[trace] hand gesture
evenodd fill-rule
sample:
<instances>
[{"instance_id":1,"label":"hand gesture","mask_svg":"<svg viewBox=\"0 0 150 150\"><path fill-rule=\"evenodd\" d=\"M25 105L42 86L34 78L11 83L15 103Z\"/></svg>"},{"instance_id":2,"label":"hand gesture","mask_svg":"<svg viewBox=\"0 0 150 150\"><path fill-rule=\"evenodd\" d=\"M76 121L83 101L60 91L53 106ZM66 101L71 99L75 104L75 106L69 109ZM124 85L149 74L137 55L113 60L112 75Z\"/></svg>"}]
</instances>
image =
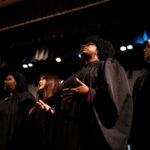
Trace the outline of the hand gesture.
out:
<instances>
[{"instance_id":1,"label":"hand gesture","mask_svg":"<svg viewBox=\"0 0 150 150\"><path fill-rule=\"evenodd\" d=\"M41 107L41 108L47 112L48 111L50 111L53 115L55 112L53 108L52 110L52 107L45 103L41 100L38 100L36 103L37 105Z\"/></svg>"},{"instance_id":2,"label":"hand gesture","mask_svg":"<svg viewBox=\"0 0 150 150\"><path fill-rule=\"evenodd\" d=\"M89 91L89 87L77 78L76 77L76 82L79 83L79 86L75 88L67 88L63 89L63 94L61 96L63 100L71 100L71 99L73 96L73 94L78 93L83 94L87 94Z\"/></svg>"}]
</instances>

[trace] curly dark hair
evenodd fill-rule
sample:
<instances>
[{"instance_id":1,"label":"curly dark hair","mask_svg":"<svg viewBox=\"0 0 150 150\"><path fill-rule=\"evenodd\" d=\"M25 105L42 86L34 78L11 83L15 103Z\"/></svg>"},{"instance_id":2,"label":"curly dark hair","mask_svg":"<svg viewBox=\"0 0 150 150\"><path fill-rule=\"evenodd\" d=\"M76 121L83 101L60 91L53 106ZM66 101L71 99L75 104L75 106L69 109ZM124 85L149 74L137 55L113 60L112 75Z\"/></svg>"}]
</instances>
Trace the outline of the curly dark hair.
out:
<instances>
[{"instance_id":1,"label":"curly dark hair","mask_svg":"<svg viewBox=\"0 0 150 150\"><path fill-rule=\"evenodd\" d=\"M98 54L100 59L101 60L105 60L110 57L113 58L115 54L115 49L113 45L110 41L103 38L98 35L93 35L86 37L83 43L85 45L89 43L94 43L96 45L99 52Z\"/></svg>"},{"instance_id":2,"label":"curly dark hair","mask_svg":"<svg viewBox=\"0 0 150 150\"><path fill-rule=\"evenodd\" d=\"M12 73L8 73L13 76L16 82L16 86L15 90L16 92L20 92L27 91L27 83L25 77L22 73L18 72L10 72Z\"/></svg>"}]
</instances>

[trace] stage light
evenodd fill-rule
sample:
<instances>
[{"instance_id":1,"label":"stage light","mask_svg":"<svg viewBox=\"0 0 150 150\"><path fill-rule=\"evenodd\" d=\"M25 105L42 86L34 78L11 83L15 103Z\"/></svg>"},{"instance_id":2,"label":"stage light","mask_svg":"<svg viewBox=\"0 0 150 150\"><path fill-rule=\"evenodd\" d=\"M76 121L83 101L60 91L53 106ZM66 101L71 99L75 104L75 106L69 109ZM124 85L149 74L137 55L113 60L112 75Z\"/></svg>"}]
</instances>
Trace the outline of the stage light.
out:
<instances>
[{"instance_id":1,"label":"stage light","mask_svg":"<svg viewBox=\"0 0 150 150\"><path fill-rule=\"evenodd\" d=\"M60 63L62 61L60 57L56 57L55 61L56 59L56 62Z\"/></svg>"},{"instance_id":2,"label":"stage light","mask_svg":"<svg viewBox=\"0 0 150 150\"><path fill-rule=\"evenodd\" d=\"M31 63L28 63L28 67L33 67L33 63L29 62Z\"/></svg>"},{"instance_id":3,"label":"stage light","mask_svg":"<svg viewBox=\"0 0 150 150\"><path fill-rule=\"evenodd\" d=\"M24 68L28 68L28 65L27 64L23 64L22 67Z\"/></svg>"},{"instance_id":4,"label":"stage light","mask_svg":"<svg viewBox=\"0 0 150 150\"><path fill-rule=\"evenodd\" d=\"M121 46L120 49L122 51L126 51L126 47L125 46Z\"/></svg>"},{"instance_id":5,"label":"stage light","mask_svg":"<svg viewBox=\"0 0 150 150\"><path fill-rule=\"evenodd\" d=\"M131 44L127 46L128 51L129 50L132 50L133 48L133 44L132 46Z\"/></svg>"},{"instance_id":6,"label":"stage light","mask_svg":"<svg viewBox=\"0 0 150 150\"><path fill-rule=\"evenodd\" d=\"M138 35L133 39L135 40L133 40L135 44L144 44L144 42L148 41L150 38L150 37L146 31L147 30L144 30L143 35Z\"/></svg>"}]
</instances>

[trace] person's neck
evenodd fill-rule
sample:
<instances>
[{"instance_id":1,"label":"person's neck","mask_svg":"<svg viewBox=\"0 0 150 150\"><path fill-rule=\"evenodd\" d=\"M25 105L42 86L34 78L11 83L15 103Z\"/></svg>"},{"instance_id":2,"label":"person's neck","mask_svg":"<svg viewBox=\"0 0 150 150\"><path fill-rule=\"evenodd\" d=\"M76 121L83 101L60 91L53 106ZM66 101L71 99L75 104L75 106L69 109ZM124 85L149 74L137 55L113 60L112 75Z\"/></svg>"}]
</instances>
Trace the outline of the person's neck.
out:
<instances>
[{"instance_id":1,"label":"person's neck","mask_svg":"<svg viewBox=\"0 0 150 150\"><path fill-rule=\"evenodd\" d=\"M84 60L84 64L86 64L96 61L100 61L97 57L96 58L92 58L88 60Z\"/></svg>"},{"instance_id":2,"label":"person's neck","mask_svg":"<svg viewBox=\"0 0 150 150\"><path fill-rule=\"evenodd\" d=\"M10 96L13 96L14 95L13 92L10 92Z\"/></svg>"}]
</instances>

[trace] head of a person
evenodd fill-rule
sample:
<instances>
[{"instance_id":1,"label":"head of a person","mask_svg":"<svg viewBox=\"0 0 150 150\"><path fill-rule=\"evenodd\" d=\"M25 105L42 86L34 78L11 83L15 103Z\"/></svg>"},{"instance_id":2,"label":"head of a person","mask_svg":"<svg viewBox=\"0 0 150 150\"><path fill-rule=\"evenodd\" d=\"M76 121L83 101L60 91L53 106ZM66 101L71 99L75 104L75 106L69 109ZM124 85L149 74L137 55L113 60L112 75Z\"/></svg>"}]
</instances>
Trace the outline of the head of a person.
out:
<instances>
[{"instance_id":1,"label":"head of a person","mask_svg":"<svg viewBox=\"0 0 150 150\"><path fill-rule=\"evenodd\" d=\"M144 60L149 63L150 63L150 42L149 40L146 44L144 51Z\"/></svg>"},{"instance_id":2,"label":"head of a person","mask_svg":"<svg viewBox=\"0 0 150 150\"><path fill-rule=\"evenodd\" d=\"M53 96L53 95L56 91L60 84L60 80L58 76L54 74L50 73L46 74L42 74L40 77L39 83L38 86L38 98L42 98L44 100L48 98L49 97Z\"/></svg>"},{"instance_id":3,"label":"head of a person","mask_svg":"<svg viewBox=\"0 0 150 150\"><path fill-rule=\"evenodd\" d=\"M93 35L86 37L84 43L83 41L83 46L82 44L80 52L82 57L86 59L86 58L89 59L89 58L97 56L100 60L105 60L110 57L113 58L115 53L115 50L113 44L108 40L102 38L98 35Z\"/></svg>"},{"instance_id":4,"label":"head of a person","mask_svg":"<svg viewBox=\"0 0 150 150\"><path fill-rule=\"evenodd\" d=\"M19 72L13 72L9 74L8 74L4 82L4 90L7 90L14 93L17 92L22 92L27 90L27 83L25 78L23 74Z\"/></svg>"}]
</instances>

